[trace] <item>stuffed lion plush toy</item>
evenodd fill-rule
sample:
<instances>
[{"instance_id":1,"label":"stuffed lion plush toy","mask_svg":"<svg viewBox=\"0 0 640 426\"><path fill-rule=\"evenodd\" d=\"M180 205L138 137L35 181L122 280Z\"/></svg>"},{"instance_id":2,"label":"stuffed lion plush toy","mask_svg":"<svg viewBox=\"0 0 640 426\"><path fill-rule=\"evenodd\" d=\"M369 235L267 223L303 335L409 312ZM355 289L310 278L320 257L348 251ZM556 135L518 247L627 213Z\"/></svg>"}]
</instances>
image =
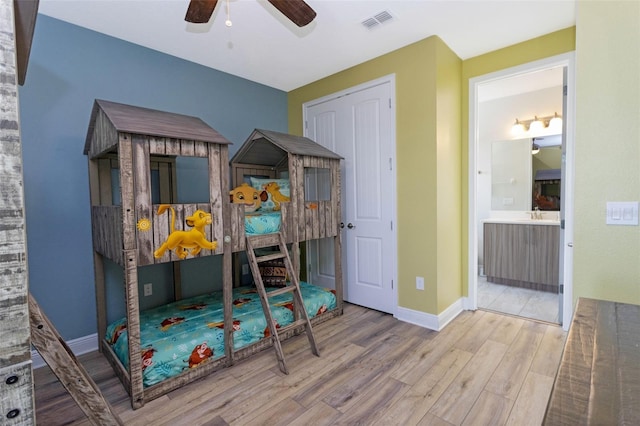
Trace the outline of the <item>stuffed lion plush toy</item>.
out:
<instances>
[{"instance_id":1,"label":"stuffed lion plush toy","mask_svg":"<svg viewBox=\"0 0 640 426\"><path fill-rule=\"evenodd\" d=\"M243 204L245 212L253 212L259 209L263 201L268 200L268 195L266 191L259 192L258 190L252 187L247 183L243 183L230 191L230 202L238 204Z\"/></svg>"}]
</instances>

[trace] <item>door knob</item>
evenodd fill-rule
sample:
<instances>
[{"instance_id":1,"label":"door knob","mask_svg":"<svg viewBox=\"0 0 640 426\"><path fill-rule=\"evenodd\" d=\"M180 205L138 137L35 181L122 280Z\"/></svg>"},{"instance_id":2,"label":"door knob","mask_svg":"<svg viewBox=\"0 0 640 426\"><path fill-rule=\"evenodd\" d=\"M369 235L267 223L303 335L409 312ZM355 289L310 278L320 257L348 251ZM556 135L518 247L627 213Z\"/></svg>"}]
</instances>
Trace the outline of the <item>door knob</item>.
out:
<instances>
[{"instance_id":1,"label":"door knob","mask_svg":"<svg viewBox=\"0 0 640 426\"><path fill-rule=\"evenodd\" d=\"M355 228L355 225L351 224L353 223L348 223L347 228L351 229Z\"/></svg>"}]
</instances>

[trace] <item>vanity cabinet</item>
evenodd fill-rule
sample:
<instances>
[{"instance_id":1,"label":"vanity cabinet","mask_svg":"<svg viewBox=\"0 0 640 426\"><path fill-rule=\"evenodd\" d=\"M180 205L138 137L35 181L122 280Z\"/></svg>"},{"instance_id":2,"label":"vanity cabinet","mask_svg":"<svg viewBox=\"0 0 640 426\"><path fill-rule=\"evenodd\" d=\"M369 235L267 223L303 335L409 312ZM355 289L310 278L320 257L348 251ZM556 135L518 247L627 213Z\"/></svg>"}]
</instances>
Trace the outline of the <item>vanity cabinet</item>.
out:
<instances>
[{"instance_id":1,"label":"vanity cabinet","mask_svg":"<svg viewBox=\"0 0 640 426\"><path fill-rule=\"evenodd\" d=\"M559 281L559 244L560 230L558 225L548 224L528 224L484 223L484 270L488 281L496 283L557 293Z\"/></svg>"}]
</instances>

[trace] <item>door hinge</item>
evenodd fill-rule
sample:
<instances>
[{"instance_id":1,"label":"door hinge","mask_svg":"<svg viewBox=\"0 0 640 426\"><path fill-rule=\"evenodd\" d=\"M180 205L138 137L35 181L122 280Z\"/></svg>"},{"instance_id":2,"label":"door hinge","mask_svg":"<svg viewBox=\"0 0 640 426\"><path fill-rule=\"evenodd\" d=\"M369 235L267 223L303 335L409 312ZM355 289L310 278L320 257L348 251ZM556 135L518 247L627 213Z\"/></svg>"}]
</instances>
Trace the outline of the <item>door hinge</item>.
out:
<instances>
[{"instance_id":1,"label":"door hinge","mask_svg":"<svg viewBox=\"0 0 640 426\"><path fill-rule=\"evenodd\" d=\"M308 129L308 121L305 120L305 129Z\"/></svg>"},{"instance_id":2,"label":"door hinge","mask_svg":"<svg viewBox=\"0 0 640 426\"><path fill-rule=\"evenodd\" d=\"M393 108L392 107L391 102L391 98L389 98L388 101L389 109Z\"/></svg>"},{"instance_id":3,"label":"door hinge","mask_svg":"<svg viewBox=\"0 0 640 426\"><path fill-rule=\"evenodd\" d=\"M391 171L393 170L392 166L393 168L393 164L391 156L389 159L389 170Z\"/></svg>"},{"instance_id":4,"label":"door hinge","mask_svg":"<svg viewBox=\"0 0 640 426\"><path fill-rule=\"evenodd\" d=\"M565 97L566 95L567 97L568 89L567 85L564 85L563 88L563 94Z\"/></svg>"},{"instance_id":5,"label":"door hinge","mask_svg":"<svg viewBox=\"0 0 640 426\"><path fill-rule=\"evenodd\" d=\"M392 232L393 230L393 221L390 222L390 228Z\"/></svg>"},{"instance_id":6,"label":"door hinge","mask_svg":"<svg viewBox=\"0 0 640 426\"><path fill-rule=\"evenodd\" d=\"M393 290L394 288L394 282L395 281L391 280L391 286Z\"/></svg>"},{"instance_id":7,"label":"door hinge","mask_svg":"<svg viewBox=\"0 0 640 426\"><path fill-rule=\"evenodd\" d=\"M564 284L560 284L559 287L559 294L564 294Z\"/></svg>"}]
</instances>

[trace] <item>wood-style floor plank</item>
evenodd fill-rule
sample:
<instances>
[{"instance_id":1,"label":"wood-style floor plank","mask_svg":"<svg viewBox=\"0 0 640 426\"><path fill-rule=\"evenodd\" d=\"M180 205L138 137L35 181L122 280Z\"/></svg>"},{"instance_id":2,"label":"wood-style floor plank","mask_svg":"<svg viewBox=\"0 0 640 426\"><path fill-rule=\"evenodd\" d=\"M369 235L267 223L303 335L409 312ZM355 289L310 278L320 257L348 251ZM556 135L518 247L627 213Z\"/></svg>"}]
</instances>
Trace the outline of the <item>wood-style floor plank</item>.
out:
<instances>
[{"instance_id":1,"label":"wood-style floor plank","mask_svg":"<svg viewBox=\"0 0 640 426\"><path fill-rule=\"evenodd\" d=\"M514 402L503 396L495 394L487 390L483 390L467 415L466 415L462 424L463 426L480 425L488 425L505 424Z\"/></svg>"},{"instance_id":2,"label":"wood-style floor plank","mask_svg":"<svg viewBox=\"0 0 640 426\"><path fill-rule=\"evenodd\" d=\"M507 425L520 426L524 426L529 425L534 426L541 425L544 417L544 413L539 411L539 407L546 404L549 395L553 386L554 377L543 375L530 371L525 379L521 390L508 419Z\"/></svg>"},{"instance_id":3,"label":"wood-style floor plank","mask_svg":"<svg viewBox=\"0 0 640 426\"><path fill-rule=\"evenodd\" d=\"M429 412L453 424L461 424L486 385L490 377L495 371L507 350L508 346L487 339L484 344L480 347L472 358L465 366Z\"/></svg>"},{"instance_id":4,"label":"wood-style floor plank","mask_svg":"<svg viewBox=\"0 0 640 426\"><path fill-rule=\"evenodd\" d=\"M544 334L545 328L542 324L530 322L520 329L520 331L509 348L499 366L494 373L486 386L487 390L497 395L503 396L514 401L518 394L533 360L535 353L531 348L538 348Z\"/></svg>"},{"instance_id":5,"label":"wood-style floor plank","mask_svg":"<svg viewBox=\"0 0 640 426\"><path fill-rule=\"evenodd\" d=\"M450 348L443 356L439 358L433 367L420 377L400 399L381 415L375 424L380 426L395 425L407 425L418 424L453 381L468 362L472 358L473 354L454 348Z\"/></svg>"},{"instance_id":6,"label":"wood-style floor plank","mask_svg":"<svg viewBox=\"0 0 640 426\"><path fill-rule=\"evenodd\" d=\"M301 335L282 343L290 375L280 373L273 349L268 349L229 368L223 369L150 402L138 410L132 410L128 396L104 357L96 352L78 357L126 425L354 425L386 425L539 424L543 416L560 359L566 335L559 326L483 311L464 311L439 333L397 320L389 315L346 303L344 315L315 326L316 339L321 353L319 358L311 354L306 336ZM69 425L89 425L88 421L48 368L44 367L34 371L37 422L48 426Z\"/></svg>"}]
</instances>

